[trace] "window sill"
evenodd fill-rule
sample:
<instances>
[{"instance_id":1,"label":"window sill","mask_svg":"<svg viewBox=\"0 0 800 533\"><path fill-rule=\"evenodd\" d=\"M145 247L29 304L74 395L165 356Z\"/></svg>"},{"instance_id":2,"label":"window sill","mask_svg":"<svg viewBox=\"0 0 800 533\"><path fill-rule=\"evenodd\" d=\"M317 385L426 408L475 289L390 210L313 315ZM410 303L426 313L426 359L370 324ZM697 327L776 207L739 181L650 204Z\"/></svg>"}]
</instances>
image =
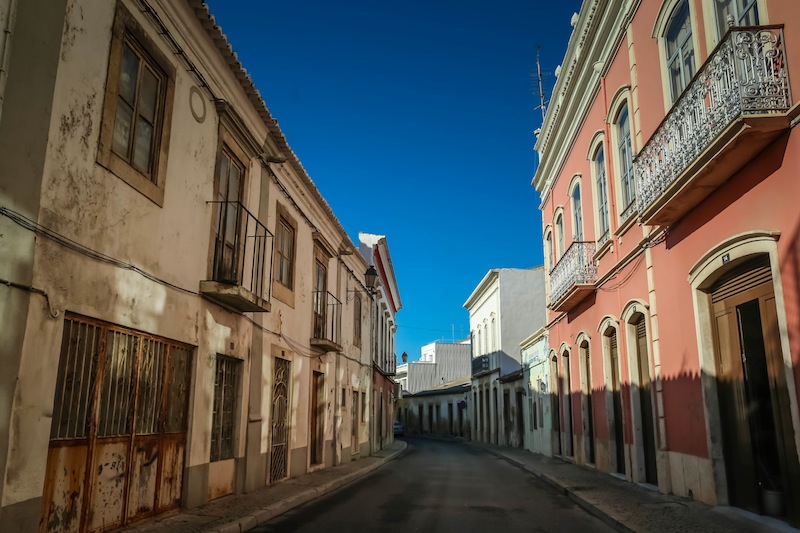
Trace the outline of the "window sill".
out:
<instances>
[{"instance_id":1,"label":"window sill","mask_svg":"<svg viewBox=\"0 0 800 533\"><path fill-rule=\"evenodd\" d=\"M612 239L608 239L601 247L600 245L594 255L594 260L599 261L607 252L613 248L613 243Z\"/></svg>"},{"instance_id":2,"label":"window sill","mask_svg":"<svg viewBox=\"0 0 800 533\"><path fill-rule=\"evenodd\" d=\"M139 172L122 159L112 152L101 149L97 162L103 167L160 207L163 207L164 199L164 189Z\"/></svg>"},{"instance_id":3,"label":"window sill","mask_svg":"<svg viewBox=\"0 0 800 533\"><path fill-rule=\"evenodd\" d=\"M618 237L622 235L631 227L636 223L637 219L638 211L634 210L630 213L629 213L625 219L621 219L618 229L613 233Z\"/></svg>"}]
</instances>

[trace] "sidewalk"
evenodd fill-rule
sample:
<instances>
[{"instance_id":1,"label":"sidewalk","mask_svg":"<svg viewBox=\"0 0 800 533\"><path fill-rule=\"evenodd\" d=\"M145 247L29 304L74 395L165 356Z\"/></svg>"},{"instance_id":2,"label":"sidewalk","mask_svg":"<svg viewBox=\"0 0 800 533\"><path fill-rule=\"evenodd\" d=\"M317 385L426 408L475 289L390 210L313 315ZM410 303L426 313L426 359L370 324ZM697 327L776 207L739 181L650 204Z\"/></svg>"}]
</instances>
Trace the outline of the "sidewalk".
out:
<instances>
[{"instance_id":1,"label":"sidewalk","mask_svg":"<svg viewBox=\"0 0 800 533\"><path fill-rule=\"evenodd\" d=\"M566 495L585 510L619 531L648 532L690 531L715 532L788 532L797 530L778 520L753 514L733 507L713 507L694 500L662 494L653 489L625 481L589 468L531 453L521 449L510 448L465 441L465 444L484 450L536 476Z\"/></svg>"},{"instance_id":2,"label":"sidewalk","mask_svg":"<svg viewBox=\"0 0 800 533\"><path fill-rule=\"evenodd\" d=\"M119 531L126 533L145 533L165 531L172 533L195 533L204 532L237 533L248 531L296 507L356 481L401 454L406 448L406 442L396 440L378 453L368 457L287 480L249 493L224 497L197 508L162 515L126 526Z\"/></svg>"}]
</instances>

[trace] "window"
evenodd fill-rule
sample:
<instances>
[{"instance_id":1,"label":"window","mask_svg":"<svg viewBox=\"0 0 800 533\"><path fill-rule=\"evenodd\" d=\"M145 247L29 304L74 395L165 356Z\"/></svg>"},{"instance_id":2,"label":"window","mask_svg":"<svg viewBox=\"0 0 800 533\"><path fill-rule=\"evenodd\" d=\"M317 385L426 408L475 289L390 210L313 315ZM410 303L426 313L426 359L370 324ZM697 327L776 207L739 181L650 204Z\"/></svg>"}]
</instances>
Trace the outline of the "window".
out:
<instances>
[{"instance_id":1,"label":"window","mask_svg":"<svg viewBox=\"0 0 800 533\"><path fill-rule=\"evenodd\" d=\"M548 228L545 238L545 248L544 252L546 265L548 271L552 270L556 263L554 259L554 254L552 234L549 227Z\"/></svg>"},{"instance_id":2,"label":"window","mask_svg":"<svg viewBox=\"0 0 800 533\"><path fill-rule=\"evenodd\" d=\"M609 238L608 197L605 166L604 151L601 144L596 153L594 161L594 167L597 199L598 233L598 245L605 243Z\"/></svg>"},{"instance_id":3,"label":"window","mask_svg":"<svg viewBox=\"0 0 800 533\"><path fill-rule=\"evenodd\" d=\"M716 17L718 36L719 40L729 30L728 17L731 17L734 26L754 26L760 24L757 0L715 0L714 4L716 9Z\"/></svg>"},{"instance_id":4,"label":"window","mask_svg":"<svg viewBox=\"0 0 800 533\"><path fill-rule=\"evenodd\" d=\"M556 233L557 243L558 248L556 256L559 258L564 255L565 247L564 231L563 222L563 218L561 214L559 214L556 219L555 225L556 229Z\"/></svg>"},{"instance_id":5,"label":"window","mask_svg":"<svg viewBox=\"0 0 800 533\"><path fill-rule=\"evenodd\" d=\"M630 124L630 119L627 105L625 105L619 113L616 126L617 128L617 144L619 163L620 180L622 197L623 213L627 212L629 207L635 202L636 198L632 157L632 144Z\"/></svg>"},{"instance_id":6,"label":"window","mask_svg":"<svg viewBox=\"0 0 800 533\"><path fill-rule=\"evenodd\" d=\"M278 223L277 232L277 236L275 276L276 280L286 287L291 289L293 285L293 264L295 240L295 235L293 226L284 217L280 217Z\"/></svg>"},{"instance_id":7,"label":"window","mask_svg":"<svg viewBox=\"0 0 800 533\"><path fill-rule=\"evenodd\" d=\"M678 98L696 72L691 22L688 0L683 0L675 9L668 23L665 35L665 47L669 84L672 103Z\"/></svg>"},{"instance_id":8,"label":"window","mask_svg":"<svg viewBox=\"0 0 800 533\"><path fill-rule=\"evenodd\" d=\"M239 279L239 261L241 238L241 229L242 210L241 201L244 176L244 165L237 160L230 150L225 147L220 155L218 166L217 187L217 231L215 241L215 267L214 280L237 283Z\"/></svg>"},{"instance_id":9,"label":"window","mask_svg":"<svg viewBox=\"0 0 800 533\"><path fill-rule=\"evenodd\" d=\"M160 206L163 202L164 177L168 147L171 110L174 91L174 68L128 11L119 5L113 27L100 138L97 160L102 165Z\"/></svg>"},{"instance_id":10,"label":"window","mask_svg":"<svg viewBox=\"0 0 800 533\"><path fill-rule=\"evenodd\" d=\"M161 118L159 111L163 99L164 75L131 38L126 38L122 46L122 55L120 63L116 107L112 140L112 151L154 182L155 147L157 142L157 127Z\"/></svg>"},{"instance_id":11,"label":"window","mask_svg":"<svg viewBox=\"0 0 800 533\"><path fill-rule=\"evenodd\" d=\"M353 341L354 345L360 347L361 345L362 323L362 319L361 298L359 294L354 294L354 326L353 333L354 339Z\"/></svg>"},{"instance_id":12,"label":"window","mask_svg":"<svg viewBox=\"0 0 800 533\"><path fill-rule=\"evenodd\" d=\"M210 461L219 461L234 458L236 408L240 377L242 365L241 361L227 356L217 355L216 364L216 374L214 386L214 396Z\"/></svg>"},{"instance_id":13,"label":"window","mask_svg":"<svg viewBox=\"0 0 800 533\"><path fill-rule=\"evenodd\" d=\"M314 338L319 339L326 339L327 285L327 269L325 264L318 257L314 264L313 291L313 328Z\"/></svg>"},{"instance_id":14,"label":"window","mask_svg":"<svg viewBox=\"0 0 800 533\"><path fill-rule=\"evenodd\" d=\"M571 196L573 217L573 239L576 241L583 241L583 225L582 210L580 186L578 183L574 188Z\"/></svg>"},{"instance_id":15,"label":"window","mask_svg":"<svg viewBox=\"0 0 800 533\"><path fill-rule=\"evenodd\" d=\"M366 423L367 419L367 410L366 399L367 397L365 392L361 392L361 421L362 423Z\"/></svg>"}]
</instances>

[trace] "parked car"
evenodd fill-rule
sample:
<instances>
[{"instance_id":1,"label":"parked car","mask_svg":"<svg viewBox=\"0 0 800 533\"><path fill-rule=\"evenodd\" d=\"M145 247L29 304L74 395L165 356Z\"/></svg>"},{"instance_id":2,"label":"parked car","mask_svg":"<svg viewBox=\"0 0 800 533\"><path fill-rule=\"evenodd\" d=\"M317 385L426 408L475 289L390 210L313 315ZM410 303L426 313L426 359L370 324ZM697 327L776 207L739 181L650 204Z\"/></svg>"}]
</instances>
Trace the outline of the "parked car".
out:
<instances>
[{"instance_id":1,"label":"parked car","mask_svg":"<svg viewBox=\"0 0 800 533\"><path fill-rule=\"evenodd\" d=\"M401 421L395 421L394 424L393 428L394 432L394 436L404 436L404 427Z\"/></svg>"}]
</instances>

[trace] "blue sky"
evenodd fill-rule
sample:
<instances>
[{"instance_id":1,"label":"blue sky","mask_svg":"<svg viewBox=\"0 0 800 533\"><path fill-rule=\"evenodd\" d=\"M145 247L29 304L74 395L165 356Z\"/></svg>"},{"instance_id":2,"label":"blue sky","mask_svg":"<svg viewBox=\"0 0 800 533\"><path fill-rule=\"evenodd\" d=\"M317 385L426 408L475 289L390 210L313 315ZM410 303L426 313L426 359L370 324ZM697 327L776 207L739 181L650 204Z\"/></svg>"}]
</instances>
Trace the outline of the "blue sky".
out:
<instances>
[{"instance_id":1,"label":"blue sky","mask_svg":"<svg viewBox=\"0 0 800 533\"><path fill-rule=\"evenodd\" d=\"M434 340L466 337L469 329L468 312L461 306L489 269L501 267L525 268L543 264L539 197L530 182L535 171L534 132L541 122L536 85L536 49L539 44L543 71L552 73L563 57L571 30L570 16L580 8L580 1L497 0L490 2L444 0L385 2L378 0L296 0L290 3L262 0L208 0L209 6L281 127L289 143L355 243L359 231L386 234L403 305L397 317L396 352L418 360L421 346ZM545 93L549 95L556 78L551 74L544 77Z\"/></svg>"}]
</instances>

